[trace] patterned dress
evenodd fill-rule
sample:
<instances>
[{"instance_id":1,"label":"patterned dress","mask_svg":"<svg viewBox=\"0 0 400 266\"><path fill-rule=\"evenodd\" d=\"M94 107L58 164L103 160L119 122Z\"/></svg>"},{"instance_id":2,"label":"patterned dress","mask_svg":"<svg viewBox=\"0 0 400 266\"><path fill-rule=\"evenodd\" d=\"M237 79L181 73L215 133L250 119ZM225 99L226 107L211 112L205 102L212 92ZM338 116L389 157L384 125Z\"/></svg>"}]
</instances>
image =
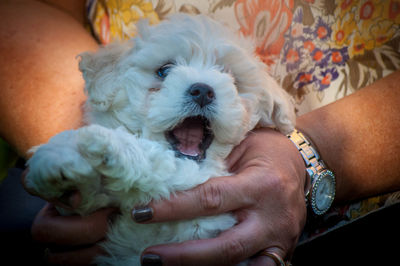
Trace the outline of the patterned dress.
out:
<instances>
[{"instance_id":1,"label":"patterned dress","mask_svg":"<svg viewBox=\"0 0 400 266\"><path fill-rule=\"evenodd\" d=\"M136 34L136 22L142 18L147 18L152 25L162 20L169 14L179 12L198 14L205 14L227 25L239 34L253 39L256 47L256 52L267 66L269 71L294 98L299 115L327 104L364 87L400 68L400 0L233 0L209 0L205 1L187 0L90 0L87 4L87 12L92 31L100 43L105 44L117 40L129 39ZM370 198L348 205L334 207L320 219L312 222L304 231L301 241L307 241L390 205L400 202L400 192Z\"/></svg>"}]
</instances>

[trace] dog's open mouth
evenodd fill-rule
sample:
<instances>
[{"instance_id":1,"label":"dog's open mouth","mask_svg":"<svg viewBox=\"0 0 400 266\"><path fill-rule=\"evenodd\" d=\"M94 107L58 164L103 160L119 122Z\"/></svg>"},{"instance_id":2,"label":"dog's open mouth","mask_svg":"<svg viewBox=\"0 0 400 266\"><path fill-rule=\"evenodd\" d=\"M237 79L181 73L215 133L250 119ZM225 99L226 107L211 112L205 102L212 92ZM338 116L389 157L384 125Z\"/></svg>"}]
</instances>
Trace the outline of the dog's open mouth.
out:
<instances>
[{"instance_id":1,"label":"dog's open mouth","mask_svg":"<svg viewBox=\"0 0 400 266\"><path fill-rule=\"evenodd\" d=\"M199 116L189 117L182 122L170 131L166 132L166 138L176 152L179 157L186 157L190 159L196 160L200 160L204 159L206 155L206 151L210 145L213 139L213 135L209 127L209 121L205 117Z\"/></svg>"}]
</instances>

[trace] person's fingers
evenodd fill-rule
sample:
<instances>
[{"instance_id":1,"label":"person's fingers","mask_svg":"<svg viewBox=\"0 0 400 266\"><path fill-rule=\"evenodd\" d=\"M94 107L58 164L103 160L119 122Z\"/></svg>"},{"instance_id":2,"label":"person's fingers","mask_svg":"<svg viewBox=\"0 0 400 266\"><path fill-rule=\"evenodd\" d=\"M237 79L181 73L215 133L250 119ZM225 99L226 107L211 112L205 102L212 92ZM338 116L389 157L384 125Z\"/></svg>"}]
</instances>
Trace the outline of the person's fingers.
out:
<instances>
[{"instance_id":1,"label":"person's fingers","mask_svg":"<svg viewBox=\"0 0 400 266\"><path fill-rule=\"evenodd\" d=\"M135 207L132 212L132 218L137 222L162 222L170 220L176 220L189 219L201 216L207 216L224 213L254 204L254 200L248 188L250 184L246 183L245 177L252 173L250 168L235 176L222 177L211 179L205 183L198 186L191 190L182 192L178 192L168 200L156 201L151 202L148 206Z\"/></svg>"},{"instance_id":2,"label":"person's fingers","mask_svg":"<svg viewBox=\"0 0 400 266\"><path fill-rule=\"evenodd\" d=\"M60 245L73 245L92 244L104 238L106 234L110 219L112 217L118 212L115 208L110 208L99 210L88 216L83 217L79 216L60 216L60 215L52 204L47 204L38 214L32 226L32 236L36 241L46 243L54 243Z\"/></svg>"},{"instance_id":3,"label":"person's fingers","mask_svg":"<svg viewBox=\"0 0 400 266\"><path fill-rule=\"evenodd\" d=\"M261 248L275 245L268 243L268 237L259 237L266 234L259 219L247 218L243 222L232 228L224 232L216 238L200 240L194 240L181 243L155 246L149 248L144 251L142 255L142 261L143 265L154 265L150 263L158 263L162 262L163 266L173 265L177 266L184 265L233 265L245 260L259 252Z\"/></svg>"},{"instance_id":4,"label":"person's fingers","mask_svg":"<svg viewBox=\"0 0 400 266\"><path fill-rule=\"evenodd\" d=\"M95 245L75 250L71 251L61 251L63 252L52 251L54 250L49 248L45 249L44 259L47 264L52 265L89 265L93 264L93 259L97 256L101 254L105 254L105 251L98 245Z\"/></svg>"}]
</instances>

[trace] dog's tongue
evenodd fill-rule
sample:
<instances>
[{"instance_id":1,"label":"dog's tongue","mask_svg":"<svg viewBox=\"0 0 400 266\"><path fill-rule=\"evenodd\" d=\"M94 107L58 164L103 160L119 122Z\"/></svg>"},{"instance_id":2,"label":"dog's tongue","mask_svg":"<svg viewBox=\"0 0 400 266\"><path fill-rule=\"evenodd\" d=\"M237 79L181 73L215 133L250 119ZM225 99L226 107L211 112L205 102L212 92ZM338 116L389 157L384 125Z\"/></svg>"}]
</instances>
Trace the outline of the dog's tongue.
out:
<instances>
[{"instance_id":1,"label":"dog's tongue","mask_svg":"<svg viewBox=\"0 0 400 266\"><path fill-rule=\"evenodd\" d=\"M202 142L204 131L203 120L196 118L188 118L173 130L174 135L179 142L177 148L182 154L192 156L196 156L200 154L200 150L199 146Z\"/></svg>"}]
</instances>

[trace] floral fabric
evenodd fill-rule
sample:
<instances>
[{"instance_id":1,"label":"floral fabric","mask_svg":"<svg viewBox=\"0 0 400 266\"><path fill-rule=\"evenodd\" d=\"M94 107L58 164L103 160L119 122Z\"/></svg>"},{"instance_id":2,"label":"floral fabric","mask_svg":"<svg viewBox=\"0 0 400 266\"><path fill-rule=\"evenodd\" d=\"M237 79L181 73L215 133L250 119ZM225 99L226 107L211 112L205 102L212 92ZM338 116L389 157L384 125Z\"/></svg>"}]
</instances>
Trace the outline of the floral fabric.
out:
<instances>
[{"instance_id":1,"label":"floral fabric","mask_svg":"<svg viewBox=\"0 0 400 266\"><path fill-rule=\"evenodd\" d=\"M88 2L88 12L93 31L101 43L106 44L111 41L131 38L136 32L135 23L142 18L147 18L152 24L157 23L171 13L182 12L197 14L201 13L206 14L224 23L240 34L253 40L256 52L269 68L270 72L295 99L299 115L324 105L365 86L400 68L400 0L394 0L263 0L211 0L205 1L181 0L92 0Z\"/></svg>"},{"instance_id":2,"label":"floral fabric","mask_svg":"<svg viewBox=\"0 0 400 266\"><path fill-rule=\"evenodd\" d=\"M182 12L194 14L205 14L227 25L239 34L253 40L256 53L267 66L270 73L293 97L299 114L307 112L351 93L375 81L400 68L400 0L218 0L210 0L204 1L186 0L90 0L87 5L90 23L94 34L103 45L112 41L128 39L134 36L136 32L135 23L142 18L146 18L154 25L171 13ZM393 193L368 199L349 205L334 208L320 219L307 227L303 235L302 242L366 215L370 212L392 204L400 202L400 193Z\"/></svg>"}]
</instances>

